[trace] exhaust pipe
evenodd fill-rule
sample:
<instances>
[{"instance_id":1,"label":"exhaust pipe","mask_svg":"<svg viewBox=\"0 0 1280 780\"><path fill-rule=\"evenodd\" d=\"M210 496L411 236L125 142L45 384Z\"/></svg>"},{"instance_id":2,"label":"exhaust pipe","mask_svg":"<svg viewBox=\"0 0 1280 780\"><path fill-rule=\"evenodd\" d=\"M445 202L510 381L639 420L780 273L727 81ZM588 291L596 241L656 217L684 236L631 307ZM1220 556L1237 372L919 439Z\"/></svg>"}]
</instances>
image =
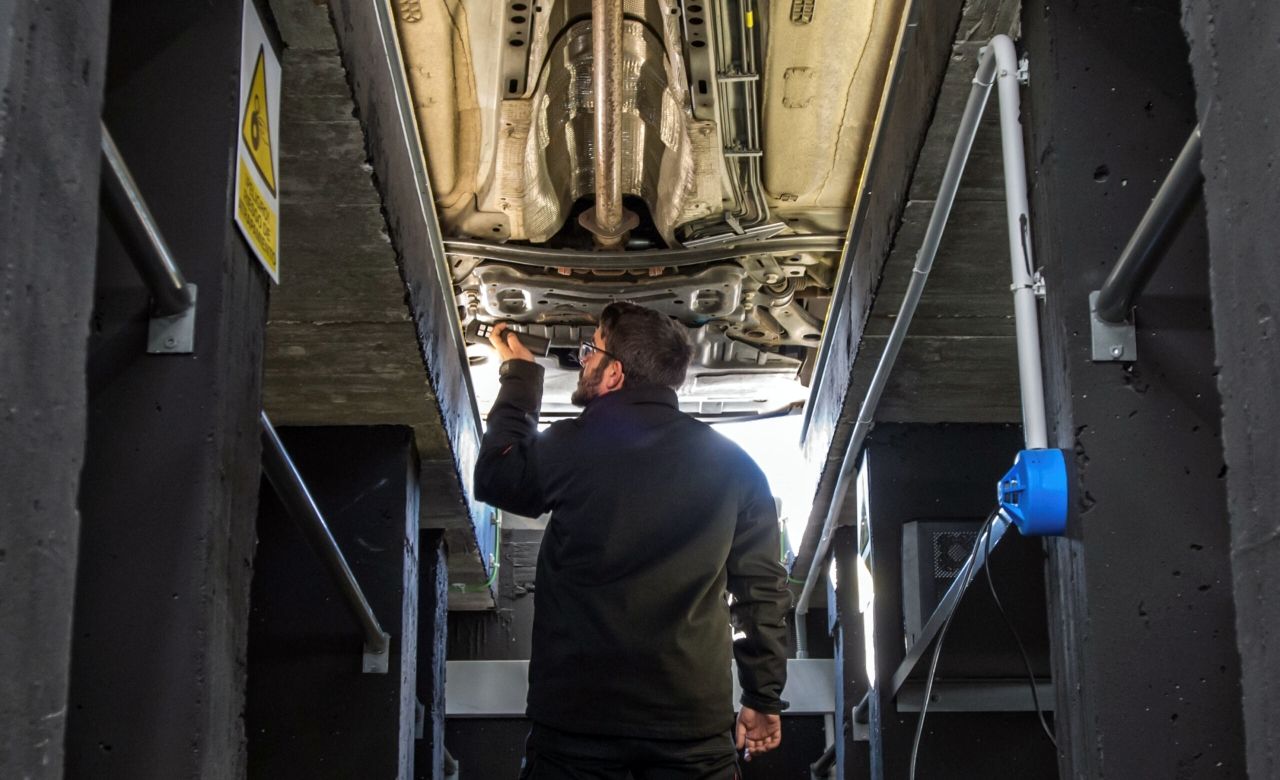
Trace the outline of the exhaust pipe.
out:
<instances>
[{"instance_id":1,"label":"exhaust pipe","mask_svg":"<svg viewBox=\"0 0 1280 780\"><path fill-rule=\"evenodd\" d=\"M579 216L579 223L594 235L598 247L605 249L621 249L630 230L638 225L638 216L622 207L620 139L621 135L622 49L622 0L592 0L592 40L593 64L595 205Z\"/></svg>"}]
</instances>

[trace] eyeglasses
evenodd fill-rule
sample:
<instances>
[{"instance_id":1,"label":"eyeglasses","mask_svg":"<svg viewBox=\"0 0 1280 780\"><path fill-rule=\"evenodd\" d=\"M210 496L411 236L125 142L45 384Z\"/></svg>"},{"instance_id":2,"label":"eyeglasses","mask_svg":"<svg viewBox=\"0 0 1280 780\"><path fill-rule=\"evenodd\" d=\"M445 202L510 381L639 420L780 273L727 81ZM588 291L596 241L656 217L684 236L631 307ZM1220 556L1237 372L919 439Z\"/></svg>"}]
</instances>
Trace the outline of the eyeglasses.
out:
<instances>
[{"instance_id":1,"label":"eyeglasses","mask_svg":"<svg viewBox=\"0 0 1280 780\"><path fill-rule=\"evenodd\" d=\"M599 347L592 341L581 341L578 353L578 360L580 365L585 364L589 356L594 352L598 352L615 360L621 362L615 355Z\"/></svg>"}]
</instances>

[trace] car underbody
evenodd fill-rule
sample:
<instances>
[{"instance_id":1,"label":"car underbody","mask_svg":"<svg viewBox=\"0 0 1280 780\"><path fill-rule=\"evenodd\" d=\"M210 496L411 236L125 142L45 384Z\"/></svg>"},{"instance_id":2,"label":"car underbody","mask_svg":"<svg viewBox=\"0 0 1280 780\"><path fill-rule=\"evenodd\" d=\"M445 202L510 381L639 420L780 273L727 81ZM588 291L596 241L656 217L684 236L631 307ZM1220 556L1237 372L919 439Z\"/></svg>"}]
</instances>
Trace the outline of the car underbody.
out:
<instances>
[{"instance_id":1,"label":"car underbody","mask_svg":"<svg viewBox=\"0 0 1280 780\"><path fill-rule=\"evenodd\" d=\"M823 24L813 24L814 0L784 2L648 0L546 0L527 2L399 0L395 21L461 322L506 320L552 341L544 413L566 413L577 370L574 354L579 341L588 338L605 303L626 299L661 310L689 327L696 357L680 401L689 411L708 416L766 412L802 402L820 342L864 159L901 14L901 0L861 3ZM477 402L485 409L497 387L474 371ZM473 366L492 357L480 344L468 350ZM828 57L837 48L860 56Z\"/></svg>"}]
</instances>

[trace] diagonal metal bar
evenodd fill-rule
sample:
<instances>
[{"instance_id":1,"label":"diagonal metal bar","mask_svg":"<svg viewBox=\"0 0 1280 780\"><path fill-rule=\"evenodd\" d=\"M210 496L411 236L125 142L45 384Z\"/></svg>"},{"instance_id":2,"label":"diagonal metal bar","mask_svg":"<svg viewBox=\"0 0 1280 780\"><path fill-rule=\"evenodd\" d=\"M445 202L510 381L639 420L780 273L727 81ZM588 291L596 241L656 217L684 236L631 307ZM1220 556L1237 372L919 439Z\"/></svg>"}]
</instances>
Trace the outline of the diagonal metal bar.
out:
<instances>
[{"instance_id":1,"label":"diagonal metal bar","mask_svg":"<svg viewBox=\"0 0 1280 780\"><path fill-rule=\"evenodd\" d=\"M990 523L985 540L980 536L972 562L965 570L963 575L955 580L942 599L910 648L893 676L889 696L895 696L933 642L940 630L957 608L961 599L976 575L983 567L1011 524L1000 518Z\"/></svg>"},{"instance_id":2,"label":"diagonal metal bar","mask_svg":"<svg viewBox=\"0 0 1280 780\"><path fill-rule=\"evenodd\" d=\"M1191 133L1181 152L1101 288L1096 305L1097 316L1106 323L1119 324L1126 321L1137 297L1165 255L1160 250L1199 190L1202 179L1200 167L1201 151L1201 134L1198 124Z\"/></svg>"},{"instance_id":3,"label":"diagonal metal bar","mask_svg":"<svg viewBox=\"0 0 1280 780\"><path fill-rule=\"evenodd\" d=\"M122 156L106 126L101 124L101 153L104 164L102 183L108 215L122 232L131 246L130 256L147 286L154 300L156 314L162 316L176 315L190 309L194 301L185 279Z\"/></svg>"},{"instance_id":4,"label":"diagonal metal bar","mask_svg":"<svg viewBox=\"0 0 1280 780\"><path fill-rule=\"evenodd\" d=\"M261 411L260 418L263 453L263 471L288 512L293 517L333 576L351 611L363 630L365 637L364 672L386 673L390 637L381 627L361 588L296 466L290 457L266 413Z\"/></svg>"}]
</instances>

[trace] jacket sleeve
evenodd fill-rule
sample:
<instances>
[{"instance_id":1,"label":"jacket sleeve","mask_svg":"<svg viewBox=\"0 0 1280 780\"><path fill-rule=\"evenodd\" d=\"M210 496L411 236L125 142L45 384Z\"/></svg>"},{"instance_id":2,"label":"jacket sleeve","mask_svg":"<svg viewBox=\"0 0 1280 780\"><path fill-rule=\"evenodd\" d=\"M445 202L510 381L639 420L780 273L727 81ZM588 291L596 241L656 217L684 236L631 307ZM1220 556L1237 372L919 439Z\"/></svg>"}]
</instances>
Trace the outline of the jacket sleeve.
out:
<instances>
[{"instance_id":1,"label":"jacket sleeve","mask_svg":"<svg viewBox=\"0 0 1280 780\"><path fill-rule=\"evenodd\" d=\"M780 697L786 681L788 636L786 618L791 598L785 584L786 572L780 561L781 540L775 503L763 475L757 471L746 502L740 512L728 563L727 587L734 598L731 611L734 627L744 635L734 641L734 652L742 693L740 703L762 713L777 713L789 706Z\"/></svg>"},{"instance_id":2,"label":"jacket sleeve","mask_svg":"<svg viewBox=\"0 0 1280 780\"><path fill-rule=\"evenodd\" d=\"M487 419L487 429L482 439L474 473L475 498L501 509L529 517L536 517L543 513L545 503L538 475L538 439L537 426L541 400L543 367L529 361L511 360L504 364L500 381L500 390Z\"/></svg>"}]
</instances>

